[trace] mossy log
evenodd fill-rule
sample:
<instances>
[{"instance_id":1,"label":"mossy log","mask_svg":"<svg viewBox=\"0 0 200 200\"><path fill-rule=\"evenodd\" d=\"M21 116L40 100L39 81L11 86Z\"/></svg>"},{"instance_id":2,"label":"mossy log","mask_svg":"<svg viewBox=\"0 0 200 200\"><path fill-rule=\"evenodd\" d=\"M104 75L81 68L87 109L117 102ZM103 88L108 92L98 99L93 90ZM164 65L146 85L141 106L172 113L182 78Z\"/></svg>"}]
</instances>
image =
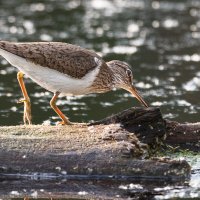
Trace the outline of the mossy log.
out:
<instances>
[{"instance_id":1,"label":"mossy log","mask_svg":"<svg viewBox=\"0 0 200 200\"><path fill-rule=\"evenodd\" d=\"M190 165L185 161L178 161L162 159L144 159L148 154L148 146L154 146L159 145L159 141L163 140L166 136L166 122L162 117L159 108L131 108L129 109L100 121L87 124L77 124L66 126L31 125L23 126L18 126L0 127L0 177L4 177L11 174L31 174L36 172L41 173L55 174L59 176L78 176L80 175L88 177L107 177L112 176L116 177L149 178L174 179L182 177L188 177L190 173Z\"/></svg>"}]
</instances>

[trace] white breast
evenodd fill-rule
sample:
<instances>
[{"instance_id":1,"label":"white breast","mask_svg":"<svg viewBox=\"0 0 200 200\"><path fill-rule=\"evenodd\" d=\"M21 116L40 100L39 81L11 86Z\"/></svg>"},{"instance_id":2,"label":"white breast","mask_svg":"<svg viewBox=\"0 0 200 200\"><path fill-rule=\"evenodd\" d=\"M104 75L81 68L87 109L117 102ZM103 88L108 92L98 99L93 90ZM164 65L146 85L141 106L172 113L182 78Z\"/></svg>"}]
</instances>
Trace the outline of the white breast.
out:
<instances>
[{"instance_id":1,"label":"white breast","mask_svg":"<svg viewBox=\"0 0 200 200\"><path fill-rule=\"evenodd\" d=\"M81 95L91 93L90 89L88 88L91 86L100 70L101 61L96 58L95 57L95 62L96 62L98 66L83 77L84 78L78 79L74 78L47 67L43 67L30 62L25 59L8 52L1 49L0 50L0 55L1 55L12 65L16 67L25 74L42 87L54 93L59 92L63 95Z\"/></svg>"}]
</instances>

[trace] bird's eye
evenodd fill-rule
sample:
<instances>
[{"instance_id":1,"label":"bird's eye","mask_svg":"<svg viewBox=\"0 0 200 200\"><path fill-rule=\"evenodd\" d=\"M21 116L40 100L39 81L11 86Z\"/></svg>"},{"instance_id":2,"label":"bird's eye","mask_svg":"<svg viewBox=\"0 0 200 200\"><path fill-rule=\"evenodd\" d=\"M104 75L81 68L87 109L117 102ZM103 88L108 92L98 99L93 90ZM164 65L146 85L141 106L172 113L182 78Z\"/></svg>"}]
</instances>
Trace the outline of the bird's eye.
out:
<instances>
[{"instance_id":1,"label":"bird's eye","mask_svg":"<svg viewBox=\"0 0 200 200\"><path fill-rule=\"evenodd\" d=\"M129 68L128 70L127 68L126 73L128 77L132 77L132 72Z\"/></svg>"},{"instance_id":2,"label":"bird's eye","mask_svg":"<svg viewBox=\"0 0 200 200\"><path fill-rule=\"evenodd\" d=\"M132 72L129 68L128 70L127 68L126 73L129 79L129 82L132 83L133 79Z\"/></svg>"}]
</instances>

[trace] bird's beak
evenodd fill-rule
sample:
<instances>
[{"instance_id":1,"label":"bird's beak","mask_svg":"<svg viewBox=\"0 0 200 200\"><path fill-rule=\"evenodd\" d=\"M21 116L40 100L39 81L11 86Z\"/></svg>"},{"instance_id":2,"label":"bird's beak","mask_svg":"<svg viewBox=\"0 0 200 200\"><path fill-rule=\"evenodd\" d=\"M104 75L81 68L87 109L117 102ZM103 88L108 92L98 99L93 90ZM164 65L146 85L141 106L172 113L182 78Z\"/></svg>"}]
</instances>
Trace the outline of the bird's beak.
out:
<instances>
[{"instance_id":1,"label":"bird's beak","mask_svg":"<svg viewBox=\"0 0 200 200\"><path fill-rule=\"evenodd\" d=\"M132 86L127 89L133 96L137 98L138 101L146 107L148 107L147 103L145 102L138 92L134 86Z\"/></svg>"}]
</instances>

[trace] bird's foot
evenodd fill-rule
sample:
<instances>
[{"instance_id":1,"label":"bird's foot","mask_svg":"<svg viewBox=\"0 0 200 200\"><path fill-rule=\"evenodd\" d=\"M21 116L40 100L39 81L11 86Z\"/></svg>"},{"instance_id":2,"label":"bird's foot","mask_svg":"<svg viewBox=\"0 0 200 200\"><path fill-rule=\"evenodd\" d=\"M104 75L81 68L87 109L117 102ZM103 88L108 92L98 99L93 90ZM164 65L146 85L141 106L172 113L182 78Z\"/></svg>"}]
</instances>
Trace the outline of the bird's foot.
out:
<instances>
[{"instance_id":1,"label":"bird's foot","mask_svg":"<svg viewBox=\"0 0 200 200\"><path fill-rule=\"evenodd\" d=\"M24 113L23 118L24 124L30 124L28 125L32 124L32 120L31 109L31 104L30 99L21 99L17 102L20 103L24 103Z\"/></svg>"},{"instance_id":2,"label":"bird's foot","mask_svg":"<svg viewBox=\"0 0 200 200\"><path fill-rule=\"evenodd\" d=\"M68 120L63 121L65 120L58 122L57 121L56 125L73 125L73 123Z\"/></svg>"}]
</instances>

